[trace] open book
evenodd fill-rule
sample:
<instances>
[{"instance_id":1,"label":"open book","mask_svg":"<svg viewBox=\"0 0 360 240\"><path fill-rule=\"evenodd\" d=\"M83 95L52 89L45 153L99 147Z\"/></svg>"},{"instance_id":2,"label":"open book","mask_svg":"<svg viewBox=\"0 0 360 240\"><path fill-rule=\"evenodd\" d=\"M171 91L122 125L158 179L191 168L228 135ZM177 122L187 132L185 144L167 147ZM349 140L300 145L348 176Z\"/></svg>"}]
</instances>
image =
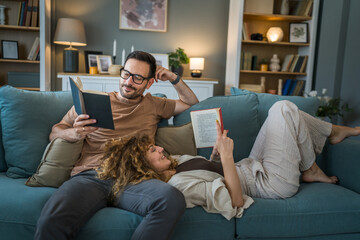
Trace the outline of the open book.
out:
<instances>
[{"instance_id":1,"label":"open book","mask_svg":"<svg viewBox=\"0 0 360 240\"><path fill-rule=\"evenodd\" d=\"M222 117L221 108L215 108L211 109L207 109L203 110L191 111L190 114L194 135L195 142L196 148L201 148L212 147L215 145L217 136L216 124L216 120L218 120L220 124L222 132L223 130L223 121Z\"/></svg>"},{"instance_id":2,"label":"open book","mask_svg":"<svg viewBox=\"0 0 360 240\"><path fill-rule=\"evenodd\" d=\"M73 100L75 108L77 114L85 114L89 115L91 119L96 119L97 122L88 126L92 126L110 129L114 129L114 125L111 107L110 97L107 93L98 91L90 90L83 90L83 86L81 81L79 77L75 79L69 77Z\"/></svg>"}]
</instances>

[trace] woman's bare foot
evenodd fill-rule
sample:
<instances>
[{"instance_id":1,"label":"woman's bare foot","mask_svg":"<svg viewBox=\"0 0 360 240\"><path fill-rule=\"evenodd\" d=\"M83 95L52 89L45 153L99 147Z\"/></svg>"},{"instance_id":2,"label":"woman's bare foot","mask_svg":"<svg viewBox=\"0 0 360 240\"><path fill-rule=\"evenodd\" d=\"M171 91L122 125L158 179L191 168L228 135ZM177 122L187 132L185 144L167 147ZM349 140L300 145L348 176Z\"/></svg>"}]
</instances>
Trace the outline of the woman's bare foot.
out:
<instances>
[{"instance_id":1,"label":"woman's bare foot","mask_svg":"<svg viewBox=\"0 0 360 240\"><path fill-rule=\"evenodd\" d=\"M332 130L330 135L329 138L331 144L335 144L339 143L349 136L356 136L360 135L360 127L355 127L355 128L344 126L336 125L332 125Z\"/></svg>"},{"instance_id":2,"label":"woman's bare foot","mask_svg":"<svg viewBox=\"0 0 360 240\"><path fill-rule=\"evenodd\" d=\"M302 180L305 182L319 182L330 183L334 184L338 182L338 178L335 176L328 177L318 166L315 162L310 168L302 173Z\"/></svg>"}]
</instances>

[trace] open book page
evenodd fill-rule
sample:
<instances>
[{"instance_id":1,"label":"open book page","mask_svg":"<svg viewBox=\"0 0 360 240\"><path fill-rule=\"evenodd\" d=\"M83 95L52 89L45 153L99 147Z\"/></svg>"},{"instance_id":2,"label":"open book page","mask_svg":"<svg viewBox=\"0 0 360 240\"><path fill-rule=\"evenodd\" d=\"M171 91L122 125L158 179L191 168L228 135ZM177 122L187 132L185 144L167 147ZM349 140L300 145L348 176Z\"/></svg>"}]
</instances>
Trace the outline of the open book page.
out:
<instances>
[{"instance_id":1,"label":"open book page","mask_svg":"<svg viewBox=\"0 0 360 240\"><path fill-rule=\"evenodd\" d=\"M212 147L215 145L217 136L216 125L216 120L218 120L223 131L223 122L222 117L221 108L214 108L212 109L208 109L195 111L191 111L190 114L194 134L195 144L197 148L201 148Z\"/></svg>"}]
</instances>

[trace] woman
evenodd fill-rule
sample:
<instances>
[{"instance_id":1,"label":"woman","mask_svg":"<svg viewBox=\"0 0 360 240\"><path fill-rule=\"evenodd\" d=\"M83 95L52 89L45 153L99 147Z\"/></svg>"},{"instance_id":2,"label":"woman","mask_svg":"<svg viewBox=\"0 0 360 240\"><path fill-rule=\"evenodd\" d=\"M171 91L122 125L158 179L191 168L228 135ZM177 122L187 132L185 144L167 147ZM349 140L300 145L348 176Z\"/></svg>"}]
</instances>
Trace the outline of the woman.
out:
<instances>
[{"instance_id":1,"label":"woman","mask_svg":"<svg viewBox=\"0 0 360 240\"><path fill-rule=\"evenodd\" d=\"M327 138L334 144L338 143L348 136L355 136L360 134L360 127L353 128L335 125L317 119L299 110L296 105L288 101L279 101L272 106L255 142L249 157L234 164L233 152L234 142L227 135L228 131L221 132L219 124L217 124L217 140L210 159L220 159L222 164L207 160L198 156L194 157L186 155L167 158L164 154L162 147L155 146L153 140L147 137L136 137L114 140L108 144L103 163L99 172L99 177L104 179L115 178L113 194L119 194L127 184L135 184L147 179L156 178L170 183L183 192L187 203L187 207L201 205L210 212L220 212L228 219L234 216L240 217L244 208L249 207L253 200L247 196L254 197L278 199L291 197L296 193L299 187L299 176L305 182L313 182L338 183L337 176L328 177L315 163L316 155L320 154ZM220 206L228 202L230 206Z\"/></svg>"}]
</instances>

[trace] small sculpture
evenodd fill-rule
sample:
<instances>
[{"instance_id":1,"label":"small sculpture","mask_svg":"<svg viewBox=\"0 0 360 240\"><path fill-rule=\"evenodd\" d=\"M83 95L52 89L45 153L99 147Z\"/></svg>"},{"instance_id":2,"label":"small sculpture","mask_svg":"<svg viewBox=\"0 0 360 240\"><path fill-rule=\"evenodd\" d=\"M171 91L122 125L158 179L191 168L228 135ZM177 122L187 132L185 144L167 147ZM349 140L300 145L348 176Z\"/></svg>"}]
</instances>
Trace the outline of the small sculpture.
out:
<instances>
[{"instance_id":1,"label":"small sculpture","mask_svg":"<svg viewBox=\"0 0 360 240\"><path fill-rule=\"evenodd\" d=\"M278 54L274 54L270 61L271 62L269 67L272 72L278 72L280 69L280 60L277 55Z\"/></svg>"}]
</instances>

